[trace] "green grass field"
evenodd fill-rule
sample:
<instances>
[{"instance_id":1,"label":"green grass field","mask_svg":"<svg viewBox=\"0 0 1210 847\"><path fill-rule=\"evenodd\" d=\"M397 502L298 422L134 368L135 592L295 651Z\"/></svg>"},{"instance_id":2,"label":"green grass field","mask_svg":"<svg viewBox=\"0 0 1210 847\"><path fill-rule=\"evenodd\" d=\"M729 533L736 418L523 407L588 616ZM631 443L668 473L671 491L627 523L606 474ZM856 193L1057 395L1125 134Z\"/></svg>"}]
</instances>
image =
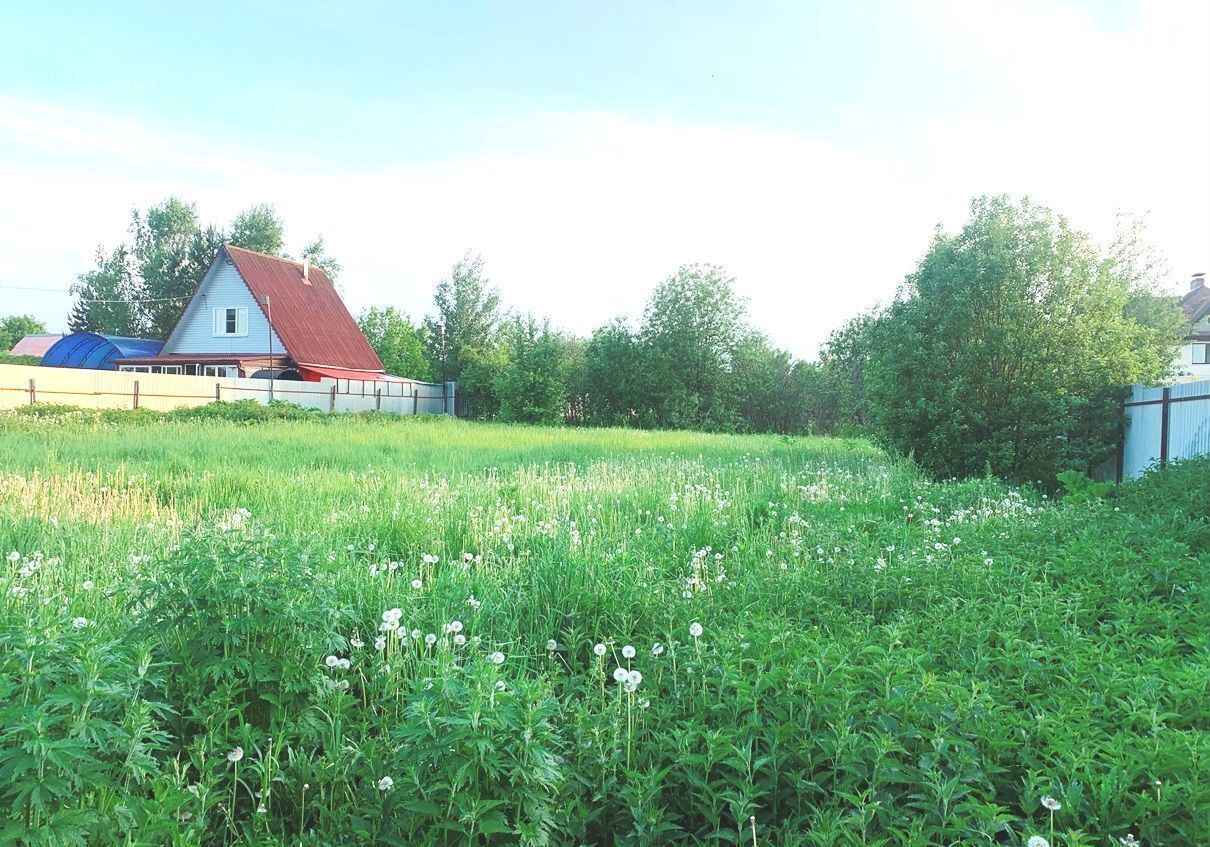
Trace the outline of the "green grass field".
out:
<instances>
[{"instance_id":1,"label":"green grass field","mask_svg":"<svg viewBox=\"0 0 1210 847\"><path fill-rule=\"evenodd\" d=\"M992 480L936 483L863 441L508 427L435 419L313 418L252 423L143 414L29 413L0 417L0 732L0 843L119 845L444 845L489 844L1023 845L1034 835L1055 845L1210 844L1210 618L1206 607L1210 461L1180 465L1095 502L1060 504Z\"/></svg>"}]
</instances>

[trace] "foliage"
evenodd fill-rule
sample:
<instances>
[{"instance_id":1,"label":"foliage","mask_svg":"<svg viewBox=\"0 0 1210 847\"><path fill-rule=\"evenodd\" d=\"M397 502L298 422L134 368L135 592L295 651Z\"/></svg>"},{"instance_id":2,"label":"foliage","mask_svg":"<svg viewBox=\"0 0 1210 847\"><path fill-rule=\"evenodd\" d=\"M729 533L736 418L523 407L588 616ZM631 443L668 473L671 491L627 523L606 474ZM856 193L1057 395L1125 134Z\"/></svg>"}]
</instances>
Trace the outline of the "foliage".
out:
<instances>
[{"instance_id":1,"label":"foliage","mask_svg":"<svg viewBox=\"0 0 1210 847\"><path fill-rule=\"evenodd\" d=\"M912 465L856 440L477 425L438 417L334 416L260 423L116 412L106 419L62 411L57 416L0 415L0 554L17 551L0 572L0 826L31 844L455 845L724 843L802 845L1022 844L1034 834L1061 845L1116 843L1130 834L1146 844L1207 844L1210 735L1207 656L1210 458L1174 464L1101 499L1058 501L990 479L931 482ZM631 690L613 678L616 669L641 673Z\"/></svg>"},{"instance_id":2,"label":"foliage","mask_svg":"<svg viewBox=\"0 0 1210 847\"><path fill-rule=\"evenodd\" d=\"M419 332L412 324L408 316L393 307L370 307L357 318L359 327L383 364L387 373L419 380L431 379L423 341Z\"/></svg>"},{"instance_id":3,"label":"foliage","mask_svg":"<svg viewBox=\"0 0 1210 847\"><path fill-rule=\"evenodd\" d=\"M15 344L27 335L36 334L43 334L47 332L46 327L43 323L28 315L10 315L0 320L0 354L7 354Z\"/></svg>"},{"instance_id":4,"label":"foliage","mask_svg":"<svg viewBox=\"0 0 1210 847\"><path fill-rule=\"evenodd\" d=\"M29 355L13 355L6 353L0 353L0 364L35 366L39 365L42 357Z\"/></svg>"},{"instance_id":5,"label":"foliage","mask_svg":"<svg viewBox=\"0 0 1210 847\"><path fill-rule=\"evenodd\" d=\"M929 251L896 300L872 326L867 377L874 423L892 446L912 453L930 471L942 476L978 474L985 469L1015 480L1052 480L1062 468L1076 467L1089 472L1113 453L1120 429L1116 403L1129 383L1154 381L1166 373L1176 341L1141 325L1125 314L1132 290L1086 238L1049 209L1000 197L983 197L972 203L971 219L957 236L938 232Z\"/></svg>"},{"instance_id":6,"label":"foliage","mask_svg":"<svg viewBox=\"0 0 1210 847\"><path fill-rule=\"evenodd\" d=\"M634 334L622 319L616 319L595 330L585 346L582 377L575 393L584 398L583 423L599 426L618 426L633 423L637 412L639 388L645 377L643 360Z\"/></svg>"},{"instance_id":7,"label":"foliage","mask_svg":"<svg viewBox=\"0 0 1210 847\"><path fill-rule=\"evenodd\" d=\"M538 323L531 315L508 320L503 329L503 340L506 353L506 364L494 381L493 387L500 404L498 416L502 421L553 425L561 424L564 420L567 404L566 388L569 353L565 339L550 329L549 322Z\"/></svg>"},{"instance_id":8,"label":"foliage","mask_svg":"<svg viewBox=\"0 0 1210 847\"><path fill-rule=\"evenodd\" d=\"M237 215L232 224L227 241L235 246L274 256L281 255L284 244L284 225L271 205L262 204L253 206Z\"/></svg>"},{"instance_id":9,"label":"foliage","mask_svg":"<svg viewBox=\"0 0 1210 847\"><path fill-rule=\"evenodd\" d=\"M744 327L744 303L734 291L734 281L720 266L686 266L657 286L646 307L637 340L644 354L645 375L640 413L651 425L676 428L735 429L738 413L728 398L731 371Z\"/></svg>"},{"instance_id":10,"label":"foliage","mask_svg":"<svg viewBox=\"0 0 1210 847\"><path fill-rule=\"evenodd\" d=\"M424 326L431 372L439 378L452 381L462 380L464 371L490 357L490 351L497 346L496 333L501 320L500 293L483 274L484 259L468 251L454 266L448 279L443 279L437 284L434 296L436 314L425 318Z\"/></svg>"},{"instance_id":11,"label":"foliage","mask_svg":"<svg viewBox=\"0 0 1210 847\"><path fill-rule=\"evenodd\" d=\"M1092 480L1087 474L1072 469L1058 474L1057 479L1062 485L1065 493L1064 500L1069 503L1078 503L1101 499L1109 495L1114 489L1114 484L1109 482Z\"/></svg>"},{"instance_id":12,"label":"foliage","mask_svg":"<svg viewBox=\"0 0 1210 847\"><path fill-rule=\"evenodd\" d=\"M122 336L166 339L196 291L222 243L226 242L275 255L282 255L282 223L270 205L256 205L235 216L230 233L200 223L195 206L173 196L143 211L133 210L128 240L108 251L98 246L95 268L80 275L71 290L77 298L68 320L71 331L88 331ZM340 266L324 254L321 237L303 249L334 280Z\"/></svg>"},{"instance_id":13,"label":"foliage","mask_svg":"<svg viewBox=\"0 0 1210 847\"><path fill-rule=\"evenodd\" d=\"M336 283L342 270L342 265L332 256L328 254L324 240L322 236L317 236L302 247L301 258L309 260L311 264L323 271L330 280Z\"/></svg>"}]
</instances>

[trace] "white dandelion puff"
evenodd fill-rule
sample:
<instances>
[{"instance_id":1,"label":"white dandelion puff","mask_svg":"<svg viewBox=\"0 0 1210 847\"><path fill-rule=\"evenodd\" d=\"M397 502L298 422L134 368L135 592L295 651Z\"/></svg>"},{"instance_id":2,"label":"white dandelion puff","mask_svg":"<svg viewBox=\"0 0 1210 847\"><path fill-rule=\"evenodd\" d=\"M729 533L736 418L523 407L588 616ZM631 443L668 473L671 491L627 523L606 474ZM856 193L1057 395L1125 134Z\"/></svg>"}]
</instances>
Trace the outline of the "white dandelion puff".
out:
<instances>
[{"instance_id":1,"label":"white dandelion puff","mask_svg":"<svg viewBox=\"0 0 1210 847\"><path fill-rule=\"evenodd\" d=\"M634 647L630 645L624 645L621 651L623 657L627 659L632 659L636 656L636 651Z\"/></svg>"},{"instance_id":2,"label":"white dandelion puff","mask_svg":"<svg viewBox=\"0 0 1210 847\"><path fill-rule=\"evenodd\" d=\"M689 628L690 635L696 639L702 635L704 631L702 625L697 622L693 622Z\"/></svg>"},{"instance_id":3,"label":"white dandelion puff","mask_svg":"<svg viewBox=\"0 0 1210 847\"><path fill-rule=\"evenodd\" d=\"M393 787L394 783L393 779L389 776L384 776L378 780L377 785L378 789L383 792L389 791Z\"/></svg>"},{"instance_id":4,"label":"white dandelion puff","mask_svg":"<svg viewBox=\"0 0 1210 847\"><path fill-rule=\"evenodd\" d=\"M1059 811L1062 807L1061 802L1050 796L1045 796L1041 798L1041 805L1051 811Z\"/></svg>"},{"instance_id":5,"label":"white dandelion puff","mask_svg":"<svg viewBox=\"0 0 1210 847\"><path fill-rule=\"evenodd\" d=\"M244 756L244 752L242 747L237 746L228 753L226 757L229 762L234 763L241 761Z\"/></svg>"},{"instance_id":6,"label":"white dandelion puff","mask_svg":"<svg viewBox=\"0 0 1210 847\"><path fill-rule=\"evenodd\" d=\"M598 643L594 645L593 649L593 653L599 657L603 657L607 651L606 645L603 643Z\"/></svg>"}]
</instances>

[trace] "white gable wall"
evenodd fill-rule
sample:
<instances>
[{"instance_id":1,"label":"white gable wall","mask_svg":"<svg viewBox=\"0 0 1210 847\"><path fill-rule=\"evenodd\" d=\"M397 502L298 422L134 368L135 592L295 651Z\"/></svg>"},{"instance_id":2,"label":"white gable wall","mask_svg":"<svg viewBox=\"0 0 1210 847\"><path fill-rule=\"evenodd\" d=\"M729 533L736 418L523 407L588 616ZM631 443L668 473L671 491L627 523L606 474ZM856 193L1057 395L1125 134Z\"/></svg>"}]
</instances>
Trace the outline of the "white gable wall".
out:
<instances>
[{"instance_id":1,"label":"white gable wall","mask_svg":"<svg viewBox=\"0 0 1210 847\"><path fill-rule=\"evenodd\" d=\"M201 354L268 353L270 328L264 314L243 279L230 261L225 260L211 268L181 319L165 344L160 355L197 353ZM214 335L214 308L246 308L247 320L247 334L238 336ZM289 354L274 330L272 337L272 352L277 355Z\"/></svg>"}]
</instances>

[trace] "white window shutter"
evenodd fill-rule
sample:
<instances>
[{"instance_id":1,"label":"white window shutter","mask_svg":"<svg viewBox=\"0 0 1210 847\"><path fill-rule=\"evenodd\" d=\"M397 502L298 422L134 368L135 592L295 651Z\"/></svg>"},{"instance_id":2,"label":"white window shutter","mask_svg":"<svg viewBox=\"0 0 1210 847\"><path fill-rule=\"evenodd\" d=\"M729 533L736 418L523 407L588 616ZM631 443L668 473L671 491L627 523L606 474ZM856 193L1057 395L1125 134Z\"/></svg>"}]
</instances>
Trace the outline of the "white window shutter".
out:
<instances>
[{"instance_id":1,"label":"white window shutter","mask_svg":"<svg viewBox=\"0 0 1210 847\"><path fill-rule=\"evenodd\" d=\"M216 336L224 334L225 326L225 310L216 307L213 311L213 320L212 333Z\"/></svg>"},{"instance_id":2,"label":"white window shutter","mask_svg":"<svg viewBox=\"0 0 1210 847\"><path fill-rule=\"evenodd\" d=\"M242 336L248 335L248 309L243 307L236 310L236 334Z\"/></svg>"}]
</instances>

